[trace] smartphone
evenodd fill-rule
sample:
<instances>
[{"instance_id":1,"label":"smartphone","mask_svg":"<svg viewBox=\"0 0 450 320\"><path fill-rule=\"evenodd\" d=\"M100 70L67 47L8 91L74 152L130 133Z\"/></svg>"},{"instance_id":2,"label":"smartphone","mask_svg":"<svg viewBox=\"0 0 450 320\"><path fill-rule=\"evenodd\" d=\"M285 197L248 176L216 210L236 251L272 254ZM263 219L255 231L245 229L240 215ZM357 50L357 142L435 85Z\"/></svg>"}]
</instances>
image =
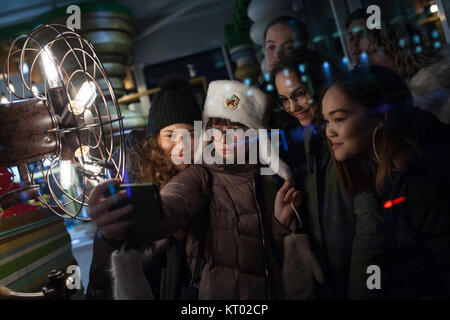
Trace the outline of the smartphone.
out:
<instances>
[{"instance_id":1,"label":"smartphone","mask_svg":"<svg viewBox=\"0 0 450 320\"><path fill-rule=\"evenodd\" d=\"M120 219L122 221L147 222L157 222L163 220L163 215L159 190L156 185L147 183L142 184L131 184L111 185L109 189L104 194L105 198L117 193L121 190L126 190L128 196L126 199L119 201L112 206L109 210L110 211L121 208L131 203L134 207L133 212Z\"/></svg>"}]
</instances>

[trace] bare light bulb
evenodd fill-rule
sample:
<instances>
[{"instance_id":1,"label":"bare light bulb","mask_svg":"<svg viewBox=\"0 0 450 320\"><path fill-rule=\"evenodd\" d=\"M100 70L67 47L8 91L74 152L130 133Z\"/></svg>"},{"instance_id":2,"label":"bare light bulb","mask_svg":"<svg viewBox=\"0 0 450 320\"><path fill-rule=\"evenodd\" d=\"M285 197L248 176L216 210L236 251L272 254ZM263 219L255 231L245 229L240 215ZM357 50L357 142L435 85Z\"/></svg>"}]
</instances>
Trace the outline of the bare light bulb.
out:
<instances>
[{"instance_id":1,"label":"bare light bulb","mask_svg":"<svg viewBox=\"0 0 450 320\"><path fill-rule=\"evenodd\" d=\"M44 69L48 83L50 88L54 88L61 87L62 85L57 67L54 58L53 54L50 49L48 45L46 45L42 50L41 54L41 58Z\"/></svg>"},{"instance_id":2,"label":"bare light bulb","mask_svg":"<svg viewBox=\"0 0 450 320\"><path fill-rule=\"evenodd\" d=\"M2 95L0 99L0 102L4 104L9 102L8 98L3 94Z\"/></svg>"},{"instance_id":3,"label":"bare light bulb","mask_svg":"<svg viewBox=\"0 0 450 320\"><path fill-rule=\"evenodd\" d=\"M84 169L91 172L92 173L96 174L96 175L100 173L101 169L101 167L92 163L92 160L90 154L90 150L89 146L81 146L80 148L76 149L75 154L75 155L78 159L82 165Z\"/></svg>"},{"instance_id":4,"label":"bare light bulb","mask_svg":"<svg viewBox=\"0 0 450 320\"><path fill-rule=\"evenodd\" d=\"M438 12L438 8L437 4L434 4L430 6L430 11L431 13L435 13Z\"/></svg>"},{"instance_id":5,"label":"bare light bulb","mask_svg":"<svg viewBox=\"0 0 450 320\"><path fill-rule=\"evenodd\" d=\"M76 95L75 99L70 102L69 106L69 110L73 112L74 114L78 115L83 113L85 109L89 109L95 100L97 96L95 83L92 81L85 81Z\"/></svg>"},{"instance_id":6,"label":"bare light bulb","mask_svg":"<svg viewBox=\"0 0 450 320\"><path fill-rule=\"evenodd\" d=\"M60 160L60 183L62 188L64 189L68 189L73 185L74 181L73 167L72 166L71 160Z\"/></svg>"},{"instance_id":7,"label":"bare light bulb","mask_svg":"<svg viewBox=\"0 0 450 320\"><path fill-rule=\"evenodd\" d=\"M39 91L37 87L35 86L37 85L32 85L31 89L32 93L36 96L39 95Z\"/></svg>"},{"instance_id":8,"label":"bare light bulb","mask_svg":"<svg viewBox=\"0 0 450 320\"><path fill-rule=\"evenodd\" d=\"M22 69L24 74L28 74L29 72L29 68L27 62L25 62L23 63L23 67Z\"/></svg>"}]
</instances>

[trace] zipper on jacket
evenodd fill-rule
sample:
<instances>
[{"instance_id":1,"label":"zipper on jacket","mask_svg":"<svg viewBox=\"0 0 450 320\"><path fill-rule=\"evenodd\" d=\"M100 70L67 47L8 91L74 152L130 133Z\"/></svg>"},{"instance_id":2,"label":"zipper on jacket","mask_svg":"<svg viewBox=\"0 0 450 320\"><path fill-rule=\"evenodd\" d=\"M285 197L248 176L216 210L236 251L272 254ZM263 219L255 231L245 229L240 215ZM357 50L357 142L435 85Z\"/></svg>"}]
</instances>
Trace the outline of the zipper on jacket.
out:
<instances>
[{"instance_id":1,"label":"zipper on jacket","mask_svg":"<svg viewBox=\"0 0 450 320\"><path fill-rule=\"evenodd\" d=\"M265 284L267 299L271 301L271 293L270 278L267 265L265 254L266 247L265 238L265 234L263 221L262 214L257 197L256 192L256 185L255 180L256 176L252 176L253 193L257 208L259 213L259 217L262 235L262 240L263 252L262 250L264 264L266 285Z\"/></svg>"}]
</instances>

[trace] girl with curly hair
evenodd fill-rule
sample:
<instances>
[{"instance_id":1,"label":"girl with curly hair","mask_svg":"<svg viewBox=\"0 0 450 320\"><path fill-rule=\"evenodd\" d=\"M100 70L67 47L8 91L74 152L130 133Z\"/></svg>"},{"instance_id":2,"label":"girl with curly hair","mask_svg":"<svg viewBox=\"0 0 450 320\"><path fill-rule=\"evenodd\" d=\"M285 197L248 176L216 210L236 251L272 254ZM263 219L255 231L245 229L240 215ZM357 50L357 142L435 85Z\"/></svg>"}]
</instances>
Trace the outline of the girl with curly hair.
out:
<instances>
[{"instance_id":1,"label":"girl with curly hair","mask_svg":"<svg viewBox=\"0 0 450 320\"><path fill-rule=\"evenodd\" d=\"M152 183L160 189L165 185L179 172L186 168L187 164L181 161L173 161L183 159L183 136L179 134L180 129L188 130L193 140L194 121L201 121L201 110L193 94L190 90L187 83L177 78L167 78L160 83L161 90L154 95L148 118L148 123L144 131L133 131L125 141L126 157L126 173L124 179L125 183ZM91 265L87 293L88 299L113 299L112 279L109 271L111 253L118 248L114 241L106 238L97 230L94 240L93 257ZM158 275L163 269L155 263L155 256L166 253L178 258L178 253L185 242L176 240L184 240L184 230L179 230L171 237L154 243L150 246L142 248L144 262L151 283L156 299L172 299L176 297L174 292L160 292L160 287L164 286L164 278ZM171 267L168 262L166 267Z\"/></svg>"},{"instance_id":2,"label":"girl with curly hair","mask_svg":"<svg viewBox=\"0 0 450 320\"><path fill-rule=\"evenodd\" d=\"M389 24L381 29L366 30L359 43L360 50L366 53L369 65L376 65L386 67L394 71L405 80L414 98L415 106L435 114L443 123L450 123L450 54L448 45L436 53L433 53L428 39L416 28L408 24L402 26L399 24ZM364 67L364 61L360 61L360 65Z\"/></svg>"}]
</instances>

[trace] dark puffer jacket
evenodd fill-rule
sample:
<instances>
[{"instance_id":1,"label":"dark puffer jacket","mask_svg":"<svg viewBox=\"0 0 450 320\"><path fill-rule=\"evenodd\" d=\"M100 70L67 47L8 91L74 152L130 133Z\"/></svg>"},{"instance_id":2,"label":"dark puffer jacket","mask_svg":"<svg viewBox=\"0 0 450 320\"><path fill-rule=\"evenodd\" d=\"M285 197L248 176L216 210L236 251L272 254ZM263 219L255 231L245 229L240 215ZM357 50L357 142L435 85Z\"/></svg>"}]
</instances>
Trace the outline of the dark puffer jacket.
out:
<instances>
[{"instance_id":1,"label":"dark puffer jacket","mask_svg":"<svg viewBox=\"0 0 450 320\"><path fill-rule=\"evenodd\" d=\"M421 154L414 158L401 171L395 172L392 180L385 193L380 197L373 191L360 192L354 199L354 205L356 216L356 234L353 246L349 287L351 299L450 299L450 193L448 185L450 178L450 126L442 124L434 116L416 109L414 119ZM368 270L368 266L376 266L380 269L377 277L375 269ZM379 287L375 279L379 276Z\"/></svg>"},{"instance_id":2,"label":"dark puffer jacket","mask_svg":"<svg viewBox=\"0 0 450 320\"><path fill-rule=\"evenodd\" d=\"M160 190L164 214L163 222L157 224L135 225L130 228L130 240L137 242L141 240L152 241L163 238L186 226L190 226L186 249L189 267L193 273L197 254L198 242L196 232L199 222L197 215L206 200L208 174L206 170L209 170L212 181L212 191L205 243L205 262L203 266L199 290L199 299L256 299L283 298L281 271L276 256L277 252L274 247L273 232L273 209L276 192L275 186L271 183L272 177L259 175L259 167L249 165L223 166L214 165L210 166L192 165L178 174Z\"/></svg>"}]
</instances>

